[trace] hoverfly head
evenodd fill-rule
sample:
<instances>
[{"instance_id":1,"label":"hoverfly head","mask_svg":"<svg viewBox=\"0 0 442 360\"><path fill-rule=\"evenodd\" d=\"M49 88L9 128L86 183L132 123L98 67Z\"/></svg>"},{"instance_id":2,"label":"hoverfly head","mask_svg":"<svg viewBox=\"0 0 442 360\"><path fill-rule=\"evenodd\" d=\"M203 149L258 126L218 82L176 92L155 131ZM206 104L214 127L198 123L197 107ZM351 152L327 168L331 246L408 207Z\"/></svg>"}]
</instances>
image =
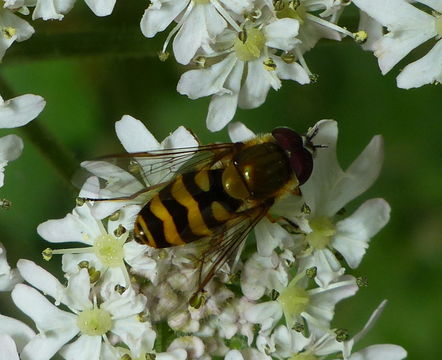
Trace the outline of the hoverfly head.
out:
<instances>
[{"instance_id":1,"label":"hoverfly head","mask_svg":"<svg viewBox=\"0 0 442 360\"><path fill-rule=\"evenodd\" d=\"M272 134L278 145L288 153L290 165L298 180L300 185L304 184L309 178L313 169L313 155L317 146L313 145L312 138L316 135L315 131L308 136L302 136L289 128L281 127L273 130Z\"/></svg>"}]
</instances>

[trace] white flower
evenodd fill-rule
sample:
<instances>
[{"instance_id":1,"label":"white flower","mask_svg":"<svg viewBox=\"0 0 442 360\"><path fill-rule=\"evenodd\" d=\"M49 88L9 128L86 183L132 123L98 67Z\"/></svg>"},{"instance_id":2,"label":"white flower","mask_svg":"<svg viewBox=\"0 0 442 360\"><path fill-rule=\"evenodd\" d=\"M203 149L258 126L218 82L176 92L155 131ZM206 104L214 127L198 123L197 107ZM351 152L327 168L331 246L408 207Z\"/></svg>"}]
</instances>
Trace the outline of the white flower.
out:
<instances>
[{"instance_id":1,"label":"white flower","mask_svg":"<svg viewBox=\"0 0 442 360\"><path fill-rule=\"evenodd\" d=\"M338 339L336 330L332 330L320 335L313 333L307 338L303 334L285 326L280 326L272 333L270 341L274 343L275 351L272 355L281 358L288 358L301 354L307 358L328 357L334 358L333 355L337 358L337 354L342 353L344 360L374 360L378 359L395 360L403 359L406 355L405 350L399 346L387 344L370 346L358 352L352 354L352 347L358 341L372 328L382 312L387 302L383 301L373 313L362 330L351 339L344 341Z\"/></svg>"},{"instance_id":2,"label":"white flower","mask_svg":"<svg viewBox=\"0 0 442 360\"><path fill-rule=\"evenodd\" d=\"M135 205L128 206L118 212L118 218L108 220L106 230L101 221L93 217L88 203L75 208L72 213L61 219L46 221L38 226L37 231L45 240L55 243L68 242L79 242L90 246L89 247L66 249L60 249L48 251L48 256L55 254L63 254L63 271L69 274L77 273L81 267L86 267L94 273L90 275L94 282L100 280L101 290L106 291L112 290L118 284L127 287L131 285L124 261L129 252L130 259L137 255L125 250L128 246L127 239L140 207ZM94 275L99 276L94 279Z\"/></svg>"},{"instance_id":3,"label":"white flower","mask_svg":"<svg viewBox=\"0 0 442 360\"><path fill-rule=\"evenodd\" d=\"M88 272L85 268L70 277L68 286L64 287L50 274L30 261L20 260L18 265L22 275L28 282L56 300L56 304L61 303L67 306L70 311L64 311L51 304L47 298L30 286L20 284L16 286L12 292L13 301L20 309L33 319L40 333L25 346L21 355L23 360L37 360L50 359L58 350L66 360L81 359L87 360L100 359L100 353L107 351L113 351L110 341L116 342L120 341L127 345L133 354L138 357L142 352L150 352L156 336L149 323L140 321L138 315L144 311L147 299L142 295L136 295L132 289L128 289L121 294L115 290L105 301L99 301L91 292ZM77 335L79 336L74 341L70 342ZM110 333L117 337L110 338Z\"/></svg>"},{"instance_id":4,"label":"white flower","mask_svg":"<svg viewBox=\"0 0 442 360\"><path fill-rule=\"evenodd\" d=\"M21 277L16 269L11 269L7 261L6 256L6 250L0 242L0 291L10 291L18 283L22 280Z\"/></svg>"},{"instance_id":5,"label":"white flower","mask_svg":"<svg viewBox=\"0 0 442 360\"><path fill-rule=\"evenodd\" d=\"M342 276L336 282L330 283L326 288L308 288L308 280L304 274L297 274L290 282L287 287L276 289L280 294L276 301L269 301L256 304L246 311L246 319L252 323L256 323L261 325L260 333L266 334L276 325L283 313L287 324L290 328L297 322L303 323L303 319L307 322L310 331L318 331L321 333L327 329L334 315L334 308L336 304L343 299L354 295L358 289L355 279L351 276L347 275Z\"/></svg>"},{"instance_id":6,"label":"white flower","mask_svg":"<svg viewBox=\"0 0 442 360\"><path fill-rule=\"evenodd\" d=\"M330 249L338 250L351 268L356 268L359 264L368 247L368 241L389 221L390 207L384 199L372 199L365 202L348 218L334 223L333 217L349 202L369 188L378 176L382 165L383 155L383 141L381 136L375 136L360 155L344 172L339 165L336 156L337 126L336 122L323 120L316 125L317 135L313 138L316 144L325 145L326 148L317 150L312 174L310 178L301 188L304 200L310 209L310 213L307 217L310 229L306 235L305 240L309 247L299 258L301 262L300 268L305 269L316 265L318 274L316 279L321 286L325 286L331 281L342 275L341 265Z\"/></svg>"},{"instance_id":7,"label":"white flower","mask_svg":"<svg viewBox=\"0 0 442 360\"><path fill-rule=\"evenodd\" d=\"M26 40L30 38L34 32L34 28L26 21L15 15L13 10L8 9L5 3L4 7L0 7L0 61L5 54L6 50L11 46L14 41L20 42ZM0 106L3 101L0 96Z\"/></svg>"},{"instance_id":8,"label":"white flower","mask_svg":"<svg viewBox=\"0 0 442 360\"><path fill-rule=\"evenodd\" d=\"M35 335L34 331L22 322L17 320L0 314L0 359L5 360L19 360L18 354L23 348Z\"/></svg>"},{"instance_id":9,"label":"white flower","mask_svg":"<svg viewBox=\"0 0 442 360\"><path fill-rule=\"evenodd\" d=\"M299 25L298 20L286 18L262 24L258 22L246 27L240 32L226 30L217 41L225 44L226 50L222 52L228 54L223 60L205 69L191 70L183 74L177 86L177 91L193 99L213 95L206 120L209 130L217 131L223 128L234 116L237 106L244 108L255 108L263 104L270 88L277 90L281 87L281 79L289 79L304 84L310 81L307 73L295 60L290 52L299 41L296 37L298 33ZM275 54L276 49L282 50L284 55L279 56Z\"/></svg>"},{"instance_id":10,"label":"white flower","mask_svg":"<svg viewBox=\"0 0 442 360\"><path fill-rule=\"evenodd\" d=\"M432 49L422 58L406 66L397 78L398 87L407 89L435 82L442 82L442 69L440 65L442 60L442 43L439 39L442 35L442 0L423 0L417 1L435 10L433 14L426 13L405 0L353 0L356 6L387 28L389 32L373 44L374 53L378 60L381 71L384 75L411 51L431 38L438 40Z\"/></svg>"},{"instance_id":11,"label":"white flower","mask_svg":"<svg viewBox=\"0 0 442 360\"><path fill-rule=\"evenodd\" d=\"M176 33L173 43L173 49L176 60L180 63L185 64L189 63L201 47L207 53L212 53L211 46L215 38L227 27L228 23L239 28L229 14L229 11L239 15L251 7L252 0L237 1L233 0L154 0L146 10L141 21L141 29L144 35L149 38L154 37L157 33L166 29L175 19L178 23L170 33L163 48L164 53L172 36Z\"/></svg>"}]
</instances>

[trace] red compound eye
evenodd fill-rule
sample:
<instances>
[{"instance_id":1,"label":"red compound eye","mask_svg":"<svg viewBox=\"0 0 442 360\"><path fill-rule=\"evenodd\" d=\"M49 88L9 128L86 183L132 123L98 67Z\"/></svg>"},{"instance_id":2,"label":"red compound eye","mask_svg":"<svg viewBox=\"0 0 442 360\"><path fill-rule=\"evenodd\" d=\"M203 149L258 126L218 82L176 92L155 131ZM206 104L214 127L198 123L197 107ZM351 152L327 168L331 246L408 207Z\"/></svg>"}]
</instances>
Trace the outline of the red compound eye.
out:
<instances>
[{"instance_id":1,"label":"red compound eye","mask_svg":"<svg viewBox=\"0 0 442 360\"><path fill-rule=\"evenodd\" d=\"M313 169L313 158L311 152L305 147L301 136L289 128L277 128L272 131L272 134L281 148L289 152L290 156L289 160L292 168L298 180L300 185L304 184L309 178Z\"/></svg>"}]
</instances>

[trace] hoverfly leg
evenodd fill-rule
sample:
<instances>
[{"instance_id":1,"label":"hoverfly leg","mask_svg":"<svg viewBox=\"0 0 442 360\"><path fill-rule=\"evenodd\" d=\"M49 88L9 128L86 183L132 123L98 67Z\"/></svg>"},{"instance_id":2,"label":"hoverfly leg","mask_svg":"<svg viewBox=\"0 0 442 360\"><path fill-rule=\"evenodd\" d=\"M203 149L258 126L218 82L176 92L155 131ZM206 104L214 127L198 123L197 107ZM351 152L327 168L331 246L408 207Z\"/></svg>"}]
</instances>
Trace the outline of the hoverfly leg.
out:
<instances>
[{"instance_id":1,"label":"hoverfly leg","mask_svg":"<svg viewBox=\"0 0 442 360\"><path fill-rule=\"evenodd\" d=\"M267 219L272 223L277 223L281 225L286 231L292 234L298 234L302 233L299 226L293 221L283 216L274 217L270 214L266 214Z\"/></svg>"}]
</instances>

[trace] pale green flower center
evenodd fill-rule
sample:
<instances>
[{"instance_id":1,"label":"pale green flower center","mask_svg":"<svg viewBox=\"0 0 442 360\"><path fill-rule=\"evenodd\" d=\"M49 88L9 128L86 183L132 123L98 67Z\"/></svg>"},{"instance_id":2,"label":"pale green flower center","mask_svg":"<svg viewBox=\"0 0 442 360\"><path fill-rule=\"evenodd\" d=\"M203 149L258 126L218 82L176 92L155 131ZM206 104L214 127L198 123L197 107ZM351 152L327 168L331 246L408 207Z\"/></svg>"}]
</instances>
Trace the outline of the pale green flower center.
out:
<instances>
[{"instance_id":1,"label":"pale green flower center","mask_svg":"<svg viewBox=\"0 0 442 360\"><path fill-rule=\"evenodd\" d=\"M438 35L438 37L442 37L442 15L438 15L437 17L436 15L436 20L435 25L436 31Z\"/></svg>"},{"instance_id":2,"label":"pale green flower center","mask_svg":"<svg viewBox=\"0 0 442 360\"><path fill-rule=\"evenodd\" d=\"M123 248L124 242L118 240L111 235L105 234L97 237L94 242L93 248L95 254L102 264L108 267L118 267L122 264L124 257L124 252Z\"/></svg>"},{"instance_id":3,"label":"pale green flower center","mask_svg":"<svg viewBox=\"0 0 442 360\"><path fill-rule=\"evenodd\" d=\"M292 318L299 315L306 310L309 304L310 299L309 295L305 289L297 286L289 284L289 286L279 295L278 299L283 309L284 313L288 315Z\"/></svg>"},{"instance_id":4,"label":"pale green flower center","mask_svg":"<svg viewBox=\"0 0 442 360\"><path fill-rule=\"evenodd\" d=\"M235 41L234 44L234 48L238 59L244 61L250 61L260 57L265 44L265 37L263 33L258 29L249 29L247 30L243 30Z\"/></svg>"},{"instance_id":5,"label":"pale green flower center","mask_svg":"<svg viewBox=\"0 0 442 360\"><path fill-rule=\"evenodd\" d=\"M311 354L300 353L300 354L295 355L289 358L289 360L316 360L318 359L315 355Z\"/></svg>"},{"instance_id":6,"label":"pale green flower center","mask_svg":"<svg viewBox=\"0 0 442 360\"><path fill-rule=\"evenodd\" d=\"M310 220L310 226L313 231L306 235L306 239L309 245L314 249L323 249L327 247L330 243L332 239L336 232L336 229L330 218L326 217L318 217Z\"/></svg>"},{"instance_id":7,"label":"pale green flower center","mask_svg":"<svg viewBox=\"0 0 442 360\"><path fill-rule=\"evenodd\" d=\"M277 5L276 15L279 19L286 18L290 18L298 20L302 25L304 22L306 17L307 11L304 5L300 4L299 1L294 0L288 1L280 0Z\"/></svg>"},{"instance_id":8,"label":"pale green flower center","mask_svg":"<svg viewBox=\"0 0 442 360\"><path fill-rule=\"evenodd\" d=\"M110 313L102 309L94 309L86 310L78 314L77 321L77 325L82 334L93 336L100 336L108 332L112 327L112 322Z\"/></svg>"},{"instance_id":9,"label":"pale green flower center","mask_svg":"<svg viewBox=\"0 0 442 360\"><path fill-rule=\"evenodd\" d=\"M193 0L195 4L206 4L210 3L210 0Z\"/></svg>"}]
</instances>

